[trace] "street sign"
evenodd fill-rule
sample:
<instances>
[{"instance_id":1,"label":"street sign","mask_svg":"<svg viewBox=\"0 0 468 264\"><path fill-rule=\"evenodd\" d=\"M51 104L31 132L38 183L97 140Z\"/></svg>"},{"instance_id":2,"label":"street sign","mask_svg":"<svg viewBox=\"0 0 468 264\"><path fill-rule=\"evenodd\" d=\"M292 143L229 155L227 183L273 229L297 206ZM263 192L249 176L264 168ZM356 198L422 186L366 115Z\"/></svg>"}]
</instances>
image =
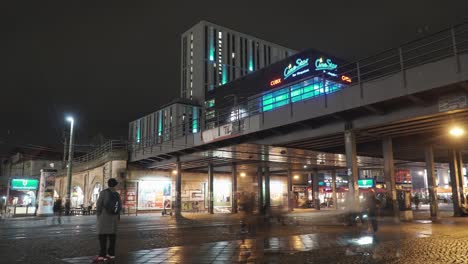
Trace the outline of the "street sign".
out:
<instances>
[{"instance_id":1,"label":"street sign","mask_svg":"<svg viewBox=\"0 0 468 264\"><path fill-rule=\"evenodd\" d=\"M373 188L374 186L374 180L372 179L360 179L359 178L358 183L359 188Z\"/></svg>"},{"instance_id":2,"label":"street sign","mask_svg":"<svg viewBox=\"0 0 468 264\"><path fill-rule=\"evenodd\" d=\"M38 179L12 179L11 182L11 189L14 190L37 190L38 186Z\"/></svg>"}]
</instances>

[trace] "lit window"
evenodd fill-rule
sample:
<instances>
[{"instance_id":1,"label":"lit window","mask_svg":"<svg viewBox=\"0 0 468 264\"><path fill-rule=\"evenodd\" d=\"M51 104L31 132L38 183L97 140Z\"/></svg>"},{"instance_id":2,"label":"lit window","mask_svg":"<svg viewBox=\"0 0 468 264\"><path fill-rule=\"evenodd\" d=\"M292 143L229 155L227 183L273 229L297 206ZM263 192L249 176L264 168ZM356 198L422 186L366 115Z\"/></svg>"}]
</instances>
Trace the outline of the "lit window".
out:
<instances>
[{"instance_id":1,"label":"lit window","mask_svg":"<svg viewBox=\"0 0 468 264\"><path fill-rule=\"evenodd\" d=\"M235 58L235 53L233 51L232 55L232 58Z\"/></svg>"},{"instance_id":2,"label":"lit window","mask_svg":"<svg viewBox=\"0 0 468 264\"><path fill-rule=\"evenodd\" d=\"M220 40L222 38L222 34L221 30L218 34Z\"/></svg>"}]
</instances>

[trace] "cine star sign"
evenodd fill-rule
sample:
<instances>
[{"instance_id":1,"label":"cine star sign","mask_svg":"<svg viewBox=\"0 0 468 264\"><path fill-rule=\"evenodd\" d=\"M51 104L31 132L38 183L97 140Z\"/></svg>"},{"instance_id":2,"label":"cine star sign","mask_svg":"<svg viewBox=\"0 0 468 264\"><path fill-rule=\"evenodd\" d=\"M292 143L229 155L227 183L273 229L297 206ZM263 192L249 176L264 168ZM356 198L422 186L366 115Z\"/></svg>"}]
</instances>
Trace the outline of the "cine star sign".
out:
<instances>
[{"instance_id":1,"label":"cine star sign","mask_svg":"<svg viewBox=\"0 0 468 264\"><path fill-rule=\"evenodd\" d=\"M36 179L12 179L11 184L11 189L14 190L36 190L38 187L38 180Z\"/></svg>"}]
</instances>

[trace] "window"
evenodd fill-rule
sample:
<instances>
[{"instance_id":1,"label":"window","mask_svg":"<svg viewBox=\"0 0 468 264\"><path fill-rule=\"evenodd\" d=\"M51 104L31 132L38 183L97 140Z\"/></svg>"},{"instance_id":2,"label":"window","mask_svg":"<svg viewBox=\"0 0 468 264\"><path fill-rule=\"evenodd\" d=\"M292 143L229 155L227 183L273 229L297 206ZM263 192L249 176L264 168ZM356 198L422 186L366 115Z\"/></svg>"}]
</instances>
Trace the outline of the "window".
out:
<instances>
[{"instance_id":1,"label":"window","mask_svg":"<svg viewBox=\"0 0 468 264\"><path fill-rule=\"evenodd\" d=\"M211 119L215 117L215 110L208 110L210 111L206 111L206 117L207 121L209 119Z\"/></svg>"},{"instance_id":2,"label":"window","mask_svg":"<svg viewBox=\"0 0 468 264\"><path fill-rule=\"evenodd\" d=\"M210 99L212 100L205 101L205 106L206 108L210 108L215 106L215 99Z\"/></svg>"},{"instance_id":3,"label":"window","mask_svg":"<svg viewBox=\"0 0 468 264\"><path fill-rule=\"evenodd\" d=\"M284 88L267 94L262 97L262 110L265 111L269 111L287 104L289 103L289 88Z\"/></svg>"},{"instance_id":4,"label":"window","mask_svg":"<svg viewBox=\"0 0 468 264\"><path fill-rule=\"evenodd\" d=\"M290 100L293 103L305 100L310 98L317 97L322 95L335 92L342 89L344 85L343 84L330 81L317 77L304 81L286 88L284 88L266 94L262 96L261 101L263 111L269 111L282 106L289 103Z\"/></svg>"}]
</instances>

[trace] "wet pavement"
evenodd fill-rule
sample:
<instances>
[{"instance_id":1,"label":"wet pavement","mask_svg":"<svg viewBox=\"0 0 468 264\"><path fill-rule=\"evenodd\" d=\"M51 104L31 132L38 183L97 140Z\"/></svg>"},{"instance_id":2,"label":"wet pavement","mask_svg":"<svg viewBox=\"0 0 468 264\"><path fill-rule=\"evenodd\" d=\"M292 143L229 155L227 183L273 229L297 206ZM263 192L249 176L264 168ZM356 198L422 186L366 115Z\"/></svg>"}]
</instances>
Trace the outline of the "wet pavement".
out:
<instances>
[{"instance_id":1,"label":"wet pavement","mask_svg":"<svg viewBox=\"0 0 468 264\"><path fill-rule=\"evenodd\" d=\"M256 234L241 234L239 226L240 215L230 215L187 214L183 219L177 220L173 218L157 215L123 216L117 237L117 256L116 263L425 263L468 263L468 218L443 217L440 221L433 223L424 218L428 213L422 209L414 214L418 220L408 223L399 223L390 218L381 218L379 222L380 228L375 236L369 233L366 225L348 227L339 222L336 212L327 210L319 212L303 211L288 215L288 220L284 226L273 219L269 223L259 219ZM83 216L79 217L64 217L61 224L53 223L52 219L26 218L0 222L0 263L91 263L92 256L96 254L98 245L95 230L95 216Z\"/></svg>"}]
</instances>

